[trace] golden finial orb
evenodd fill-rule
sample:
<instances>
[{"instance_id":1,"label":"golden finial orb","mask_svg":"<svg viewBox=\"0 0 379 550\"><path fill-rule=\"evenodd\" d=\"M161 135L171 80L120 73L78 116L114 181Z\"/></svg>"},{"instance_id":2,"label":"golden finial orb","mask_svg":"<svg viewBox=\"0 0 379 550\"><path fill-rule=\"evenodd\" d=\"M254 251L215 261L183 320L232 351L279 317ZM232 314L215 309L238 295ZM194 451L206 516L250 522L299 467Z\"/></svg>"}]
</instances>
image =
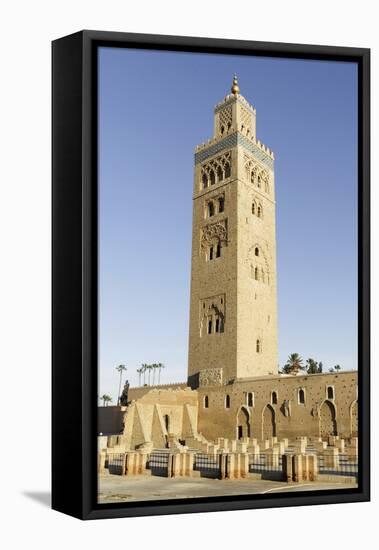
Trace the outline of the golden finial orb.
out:
<instances>
[{"instance_id":1,"label":"golden finial orb","mask_svg":"<svg viewBox=\"0 0 379 550\"><path fill-rule=\"evenodd\" d=\"M233 82L231 89L232 94L237 95L240 93L240 89L238 85L237 75L234 75Z\"/></svg>"}]
</instances>

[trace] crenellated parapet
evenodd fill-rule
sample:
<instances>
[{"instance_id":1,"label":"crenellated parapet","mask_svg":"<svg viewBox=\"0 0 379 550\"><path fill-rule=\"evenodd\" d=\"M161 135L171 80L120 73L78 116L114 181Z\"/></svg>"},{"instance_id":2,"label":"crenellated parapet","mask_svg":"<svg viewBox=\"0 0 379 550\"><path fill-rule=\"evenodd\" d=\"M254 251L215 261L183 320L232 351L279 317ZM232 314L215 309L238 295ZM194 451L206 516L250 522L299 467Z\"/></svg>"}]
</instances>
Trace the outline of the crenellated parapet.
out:
<instances>
[{"instance_id":1,"label":"crenellated parapet","mask_svg":"<svg viewBox=\"0 0 379 550\"><path fill-rule=\"evenodd\" d=\"M231 128L222 139L215 137L199 145L195 149L195 164L201 163L213 156L226 149L241 145L245 150L253 155L271 170L273 170L274 160L274 155L273 151L259 140L254 137L247 135L247 133L243 131Z\"/></svg>"}]
</instances>

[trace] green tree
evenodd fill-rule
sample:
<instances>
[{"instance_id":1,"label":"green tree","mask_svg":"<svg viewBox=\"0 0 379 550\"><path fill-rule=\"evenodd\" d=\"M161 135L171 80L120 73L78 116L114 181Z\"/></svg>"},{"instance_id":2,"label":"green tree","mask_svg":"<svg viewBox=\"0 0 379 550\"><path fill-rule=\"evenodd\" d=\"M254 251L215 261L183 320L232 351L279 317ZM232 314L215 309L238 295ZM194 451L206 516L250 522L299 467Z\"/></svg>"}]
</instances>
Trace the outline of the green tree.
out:
<instances>
[{"instance_id":1,"label":"green tree","mask_svg":"<svg viewBox=\"0 0 379 550\"><path fill-rule=\"evenodd\" d=\"M322 373L323 366L322 362L318 362L311 358L310 358L306 360L306 366L305 368L308 374L311 374Z\"/></svg>"},{"instance_id":2,"label":"green tree","mask_svg":"<svg viewBox=\"0 0 379 550\"><path fill-rule=\"evenodd\" d=\"M122 376L123 372L126 372L127 370L126 366L122 364L121 364L116 367L116 370L120 373L119 386L117 402L117 405L119 405L120 398L121 392Z\"/></svg>"},{"instance_id":3,"label":"green tree","mask_svg":"<svg viewBox=\"0 0 379 550\"><path fill-rule=\"evenodd\" d=\"M303 361L302 357L297 353L293 353L288 356L287 363L286 363L283 368L283 373L288 374L295 374L301 370L304 370Z\"/></svg>"},{"instance_id":4,"label":"green tree","mask_svg":"<svg viewBox=\"0 0 379 550\"><path fill-rule=\"evenodd\" d=\"M111 395L110 397L108 394L103 394L100 398L103 402L103 406L106 406L106 402L108 407L108 403L112 401Z\"/></svg>"},{"instance_id":5,"label":"green tree","mask_svg":"<svg viewBox=\"0 0 379 550\"><path fill-rule=\"evenodd\" d=\"M339 372L341 370L341 366L338 364L333 367L329 369L330 374L331 373L335 372Z\"/></svg>"}]
</instances>

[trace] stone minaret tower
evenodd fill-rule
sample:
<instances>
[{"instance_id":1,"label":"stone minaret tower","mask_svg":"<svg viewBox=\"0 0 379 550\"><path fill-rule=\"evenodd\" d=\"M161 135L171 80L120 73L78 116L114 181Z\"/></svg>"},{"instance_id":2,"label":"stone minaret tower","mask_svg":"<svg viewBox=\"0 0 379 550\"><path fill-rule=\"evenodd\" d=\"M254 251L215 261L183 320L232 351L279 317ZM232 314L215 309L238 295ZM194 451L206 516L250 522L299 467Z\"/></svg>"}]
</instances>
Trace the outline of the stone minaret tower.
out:
<instances>
[{"instance_id":1,"label":"stone minaret tower","mask_svg":"<svg viewBox=\"0 0 379 550\"><path fill-rule=\"evenodd\" d=\"M188 377L190 386L223 384L233 380L277 373L278 363L277 339L276 260L274 165L274 154L256 138L256 111L240 93L237 78L234 77L231 92L214 109L214 137L196 148L193 205L193 224Z\"/></svg>"}]
</instances>

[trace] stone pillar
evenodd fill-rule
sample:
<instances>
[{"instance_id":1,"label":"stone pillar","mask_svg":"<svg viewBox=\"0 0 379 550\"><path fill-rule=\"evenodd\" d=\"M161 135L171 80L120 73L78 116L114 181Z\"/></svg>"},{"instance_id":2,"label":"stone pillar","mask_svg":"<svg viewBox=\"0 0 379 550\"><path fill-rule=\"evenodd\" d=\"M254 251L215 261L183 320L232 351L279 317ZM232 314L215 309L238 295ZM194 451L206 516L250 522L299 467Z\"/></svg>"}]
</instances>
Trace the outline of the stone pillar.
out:
<instances>
[{"instance_id":1,"label":"stone pillar","mask_svg":"<svg viewBox=\"0 0 379 550\"><path fill-rule=\"evenodd\" d=\"M339 439L336 443L336 447L338 448L339 452L343 453L345 450L345 439Z\"/></svg>"},{"instance_id":2,"label":"stone pillar","mask_svg":"<svg viewBox=\"0 0 379 550\"><path fill-rule=\"evenodd\" d=\"M279 466L279 449L275 447L266 451L266 465L274 468L278 468Z\"/></svg>"},{"instance_id":3,"label":"stone pillar","mask_svg":"<svg viewBox=\"0 0 379 550\"><path fill-rule=\"evenodd\" d=\"M231 440L229 443L229 451L232 452L236 452L237 448L237 441L235 440Z\"/></svg>"},{"instance_id":4,"label":"stone pillar","mask_svg":"<svg viewBox=\"0 0 379 550\"><path fill-rule=\"evenodd\" d=\"M327 443L326 441L322 441L320 437L320 440L316 442L315 442L314 446L317 451L322 452L327 448Z\"/></svg>"},{"instance_id":5,"label":"stone pillar","mask_svg":"<svg viewBox=\"0 0 379 550\"><path fill-rule=\"evenodd\" d=\"M282 455L284 454L285 450L285 446L283 442L282 441L277 443L273 446L274 449L278 449L279 454Z\"/></svg>"},{"instance_id":6,"label":"stone pillar","mask_svg":"<svg viewBox=\"0 0 379 550\"><path fill-rule=\"evenodd\" d=\"M339 438L339 436L328 436L328 445L331 446L335 446Z\"/></svg>"},{"instance_id":7,"label":"stone pillar","mask_svg":"<svg viewBox=\"0 0 379 550\"><path fill-rule=\"evenodd\" d=\"M355 460L358 458L358 439L357 437L353 437L350 439L350 443L346 451L350 461Z\"/></svg>"},{"instance_id":8,"label":"stone pillar","mask_svg":"<svg viewBox=\"0 0 379 550\"><path fill-rule=\"evenodd\" d=\"M312 454L308 455L308 468L309 480L312 481L316 481L319 473L318 468L318 458L316 454Z\"/></svg>"},{"instance_id":9,"label":"stone pillar","mask_svg":"<svg viewBox=\"0 0 379 550\"><path fill-rule=\"evenodd\" d=\"M301 454L302 460L302 480L305 481L309 480L309 455L305 454L303 454L302 456Z\"/></svg>"},{"instance_id":10,"label":"stone pillar","mask_svg":"<svg viewBox=\"0 0 379 550\"><path fill-rule=\"evenodd\" d=\"M297 452L297 453L304 454L306 450L307 444L306 440L303 439L305 438L300 438L296 440L295 445L294 445Z\"/></svg>"},{"instance_id":11,"label":"stone pillar","mask_svg":"<svg viewBox=\"0 0 379 550\"><path fill-rule=\"evenodd\" d=\"M282 456L284 475L287 482L292 482L293 480L293 463L294 455L287 454Z\"/></svg>"},{"instance_id":12,"label":"stone pillar","mask_svg":"<svg viewBox=\"0 0 379 550\"><path fill-rule=\"evenodd\" d=\"M247 443L245 442L238 442L237 445L237 451L241 453L246 453L247 451Z\"/></svg>"},{"instance_id":13,"label":"stone pillar","mask_svg":"<svg viewBox=\"0 0 379 550\"><path fill-rule=\"evenodd\" d=\"M147 456L147 454L145 453L139 452L137 455L137 463L138 461L137 472L139 474L144 474L146 470Z\"/></svg>"},{"instance_id":14,"label":"stone pillar","mask_svg":"<svg viewBox=\"0 0 379 550\"><path fill-rule=\"evenodd\" d=\"M257 444L249 447L249 451L251 455L253 455L255 459L259 458L260 450L259 444L258 446Z\"/></svg>"},{"instance_id":15,"label":"stone pillar","mask_svg":"<svg viewBox=\"0 0 379 550\"><path fill-rule=\"evenodd\" d=\"M226 469L227 471L226 478L230 479L234 479L235 469L235 455L234 453L230 453L226 455L226 459L227 463Z\"/></svg>"},{"instance_id":16,"label":"stone pillar","mask_svg":"<svg viewBox=\"0 0 379 550\"><path fill-rule=\"evenodd\" d=\"M293 458L293 479L295 482L299 482L303 480L303 455L299 454L295 454Z\"/></svg>"},{"instance_id":17,"label":"stone pillar","mask_svg":"<svg viewBox=\"0 0 379 550\"><path fill-rule=\"evenodd\" d=\"M218 446L219 444L220 449L226 450L227 452L229 445L229 440L226 438L218 438L217 441Z\"/></svg>"},{"instance_id":18,"label":"stone pillar","mask_svg":"<svg viewBox=\"0 0 379 550\"><path fill-rule=\"evenodd\" d=\"M98 453L98 473L104 473L105 471L106 452L102 452L104 451Z\"/></svg>"},{"instance_id":19,"label":"stone pillar","mask_svg":"<svg viewBox=\"0 0 379 550\"><path fill-rule=\"evenodd\" d=\"M338 449L334 447L330 447L330 448L325 449L323 453L324 461L324 467L327 469L338 470L339 468L339 454Z\"/></svg>"},{"instance_id":20,"label":"stone pillar","mask_svg":"<svg viewBox=\"0 0 379 550\"><path fill-rule=\"evenodd\" d=\"M220 478L223 479L227 478L228 477L227 473L228 469L228 462L227 464L228 459L228 455L225 453L221 453L219 454L220 466Z\"/></svg>"}]
</instances>

